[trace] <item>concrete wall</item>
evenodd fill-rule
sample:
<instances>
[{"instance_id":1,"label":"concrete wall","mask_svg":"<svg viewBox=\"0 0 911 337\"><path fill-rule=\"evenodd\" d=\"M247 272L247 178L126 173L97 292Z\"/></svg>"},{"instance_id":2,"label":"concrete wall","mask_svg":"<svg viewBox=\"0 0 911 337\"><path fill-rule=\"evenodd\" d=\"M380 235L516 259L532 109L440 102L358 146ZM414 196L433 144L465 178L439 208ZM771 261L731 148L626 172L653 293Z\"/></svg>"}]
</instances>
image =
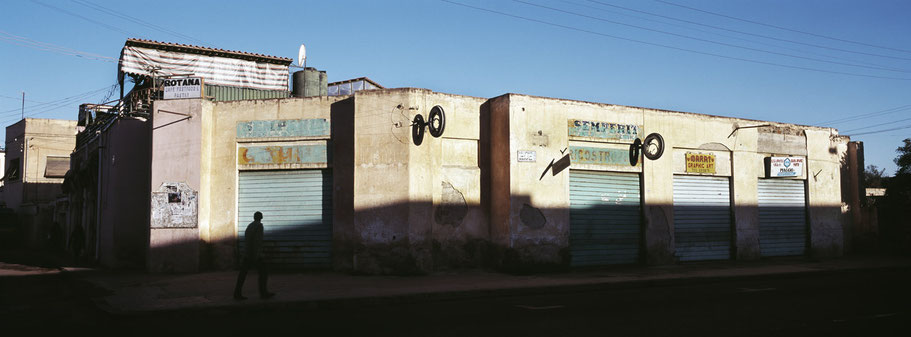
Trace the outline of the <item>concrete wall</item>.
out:
<instances>
[{"instance_id":1,"label":"concrete wall","mask_svg":"<svg viewBox=\"0 0 911 337\"><path fill-rule=\"evenodd\" d=\"M201 99L182 99L154 101L151 118L151 149L150 191L155 192L165 183L185 183L193 190L200 191L201 185L202 143L202 130L204 110L210 103ZM200 227L191 228L150 228L146 268L154 272L193 272L199 269L199 249Z\"/></svg>"},{"instance_id":2,"label":"concrete wall","mask_svg":"<svg viewBox=\"0 0 911 337\"><path fill-rule=\"evenodd\" d=\"M482 166L484 162L481 136L482 116L486 114L485 99L437 93L423 89L398 89L363 91L355 93L354 128L354 221L355 245L353 270L371 273L416 273L461 266L481 266L486 258L489 233L487 222L488 217L483 206ZM428 119L430 110L438 104L446 113L446 129L439 139L426 132L419 143L412 134L411 122L417 113Z\"/></svg>"},{"instance_id":3,"label":"concrete wall","mask_svg":"<svg viewBox=\"0 0 911 337\"><path fill-rule=\"evenodd\" d=\"M253 100L210 103L204 102L200 136L201 155L200 178L202 189L199 195L199 214L200 220L199 235L202 245L203 267L219 269L232 268L236 264L237 199L238 169L281 169L324 168L332 166L325 164L300 164L252 167L241 167L238 163L238 147L257 143L263 145L326 144L329 137L281 137L250 139L237 139L237 122L312 119L323 119L330 120L333 113L344 114L332 109L342 109L347 97L324 97ZM333 223L337 228L345 228L350 221L345 218L351 215L341 211L335 211ZM344 184L337 183L335 187L338 192L334 193L334 205L345 205L344 198L350 198L350 194L339 193ZM344 169L333 168L333 175L337 181L340 176L346 176ZM252 220L252 214L243 216L242 227Z\"/></svg>"},{"instance_id":4,"label":"concrete wall","mask_svg":"<svg viewBox=\"0 0 911 337\"><path fill-rule=\"evenodd\" d=\"M815 256L836 256L841 254L843 245L842 224L838 210L840 205L840 187L838 179L839 156L831 129L765 122L632 107L571 101L509 94L491 100L492 210L491 240L515 253L519 264L566 264L569 232L569 193L568 170L558 174L544 174L551 159L560 159L565 149L575 146L593 146L601 148L628 147L629 141L567 137L567 120L576 120L641 125L640 139L655 131L663 136L666 144L664 155L657 160L644 160L638 168L627 165L597 165L573 163L570 169L642 172L645 263L662 264L675 262L674 245L673 183L675 174L686 174L684 156L688 151L716 155L716 171L713 175L730 177L732 186L733 257L740 260L759 259L759 245L757 179L765 176L764 157L790 155L807 157L807 168L801 178L808 181L809 232L811 236L810 253ZM539 210L546 219L545 226L528 226L522 210ZM517 162L517 151L536 151L537 162Z\"/></svg>"},{"instance_id":5,"label":"concrete wall","mask_svg":"<svg viewBox=\"0 0 911 337\"><path fill-rule=\"evenodd\" d=\"M149 225L150 165L150 153L149 124L144 118L124 117L118 119L106 130L102 133L99 140L101 161L100 171L101 189L98 194L101 201L98 225L99 231L99 263L104 266L113 268L130 267L139 267L144 265L148 246Z\"/></svg>"},{"instance_id":6,"label":"concrete wall","mask_svg":"<svg viewBox=\"0 0 911 337\"><path fill-rule=\"evenodd\" d=\"M14 159L20 159L20 180L5 182L3 197L8 207L14 209L18 213L27 244L33 248L43 247L45 238L53 223L53 203L57 197L63 194L61 187L63 178L45 176L48 157L61 157L68 158L74 147L77 130L76 121L48 119L25 118L7 128L6 144L7 150L6 167Z\"/></svg>"}]
</instances>

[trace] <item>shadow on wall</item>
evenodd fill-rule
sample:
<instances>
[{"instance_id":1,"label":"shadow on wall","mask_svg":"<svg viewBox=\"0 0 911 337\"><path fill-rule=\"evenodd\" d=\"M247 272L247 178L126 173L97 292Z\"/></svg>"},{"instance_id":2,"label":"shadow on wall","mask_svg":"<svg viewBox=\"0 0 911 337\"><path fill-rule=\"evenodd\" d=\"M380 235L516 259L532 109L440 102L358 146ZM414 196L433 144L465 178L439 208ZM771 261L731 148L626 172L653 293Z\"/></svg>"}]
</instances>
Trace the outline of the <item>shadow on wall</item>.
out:
<instances>
[{"instance_id":1,"label":"shadow on wall","mask_svg":"<svg viewBox=\"0 0 911 337\"><path fill-rule=\"evenodd\" d=\"M727 207L699 207L664 205L647 205L651 208L669 208L680 215L679 226L657 223L648 225L664 228L661 235L649 236L640 206L607 204L557 209L540 209L524 204L514 216L520 223L512 229L513 245L509 247L495 244L486 236L469 234L478 232L477 224L467 222L440 224L432 221L431 235L419 241L408 236L414 229L384 222L383 214L400 214L411 207L430 207L429 202L394 204L358 212L374 219L366 226L359 226L359 232L344 235L354 240L332 241L333 232L346 231L344 227L327 224L332 215L282 222L274 221L275 215L264 211L264 254L275 270L334 270L355 273L412 275L452 269L489 269L515 273L539 273L584 268L648 264L649 253L645 248L668 250L674 261L745 260L783 256L840 256L841 248L836 242L841 233L816 231L815 245L809 235L808 214L828 213L833 222L822 226L836 225L840 210L837 206L812 209L773 207L738 206L738 212L751 211L760 215L758 226L752 230L735 230L732 225L733 213ZM243 239L244 221L237 240L201 243L194 229L180 229L185 233L171 236L171 241L160 241L151 247L149 263L152 270L164 272L195 270L195 264L213 265L203 260L214 258L202 248L210 244L235 246L234 263L238 263L244 247ZM569 211L570 223L569 228L556 228L555 215ZM794 220L782 214L804 214L804 221ZM452 236L441 237L432 234L443 229ZM313 205L324 209L332 210L329 205ZM832 231L841 232L841 227L829 227Z\"/></svg>"}]
</instances>

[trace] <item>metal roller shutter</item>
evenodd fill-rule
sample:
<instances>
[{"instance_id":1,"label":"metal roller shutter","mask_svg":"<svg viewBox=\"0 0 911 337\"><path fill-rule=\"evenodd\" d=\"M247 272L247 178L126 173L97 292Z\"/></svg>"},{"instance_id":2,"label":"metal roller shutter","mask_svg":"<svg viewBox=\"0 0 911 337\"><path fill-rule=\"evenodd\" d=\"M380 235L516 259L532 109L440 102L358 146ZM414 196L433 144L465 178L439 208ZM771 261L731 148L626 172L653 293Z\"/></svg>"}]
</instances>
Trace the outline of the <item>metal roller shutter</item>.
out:
<instances>
[{"instance_id":1,"label":"metal roller shutter","mask_svg":"<svg viewBox=\"0 0 911 337\"><path fill-rule=\"evenodd\" d=\"M332 178L329 170L285 170L281 171L243 171L239 173L239 195L237 228L238 246L242 252L244 248L244 232L247 226L253 219L254 212L259 211L263 213L264 237L264 254L271 266L282 269L323 268L330 268L330 259L332 232Z\"/></svg>"},{"instance_id":2,"label":"metal roller shutter","mask_svg":"<svg viewBox=\"0 0 911 337\"><path fill-rule=\"evenodd\" d=\"M730 258L731 227L730 198L730 190L729 177L675 175L674 180L674 217L675 253L680 261L717 260Z\"/></svg>"},{"instance_id":3,"label":"metal roller shutter","mask_svg":"<svg viewBox=\"0 0 911 337\"><path fill-rule=\"evenodd\" d=\"M622 173L570 170L570 250L572 266L591 266L615 264L630 264L639 262L640 242L640 182L639 175L635 173Z\"/></svg>"},{"instance_id":4,"label":"metal roller shutter","mask_svg":"<svg viewBox=\"0 0 911 337\"><path fill-rule=\"evenodd\" d=\"M806 247L806 205L804 181L800 180L766 179L759 179L758 184L758 193L760 244L760 250L761 256L785 256L804 255Z\"/></svg>"}]
</instances>

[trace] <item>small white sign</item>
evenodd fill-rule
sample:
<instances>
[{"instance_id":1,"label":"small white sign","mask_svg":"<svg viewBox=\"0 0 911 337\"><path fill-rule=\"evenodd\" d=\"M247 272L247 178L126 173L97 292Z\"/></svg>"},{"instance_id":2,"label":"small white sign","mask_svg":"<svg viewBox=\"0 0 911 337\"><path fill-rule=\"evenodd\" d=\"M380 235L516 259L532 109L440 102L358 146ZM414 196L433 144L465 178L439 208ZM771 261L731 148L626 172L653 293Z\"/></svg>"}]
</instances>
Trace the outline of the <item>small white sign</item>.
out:
<instances>
[{"instance_id":1,"label":"small white sign","mask_svg":"<svg viewBox=\"0 0 911 337\"><path fill-rule=\"evenodd\" d=\"M163 99L174 99L197 98L202 97L203 82L201 78L195 77L188 78L181 78L167 79L163 80Z\"/></svg>"},{"instance_id":2,"label":"small white sign","mask_svg":"<svg viewBox=\"0 0 911 337\"><path fill-rule=\"evenodd\" d=\"M536 162L536 152L534 151L518 151L518 161L521 162Z\"/></svg>"},{"instance_id":3,"label":"small white sign","mask_svg":"<svg viewBox=\"0 0 911 337\"><path fill-rule=\"evenodd\" d=\"M769 164L769 177L798 177L803 176L803 172L805 160L805 157L771 157Z\"/></svg>"}]
</instances>

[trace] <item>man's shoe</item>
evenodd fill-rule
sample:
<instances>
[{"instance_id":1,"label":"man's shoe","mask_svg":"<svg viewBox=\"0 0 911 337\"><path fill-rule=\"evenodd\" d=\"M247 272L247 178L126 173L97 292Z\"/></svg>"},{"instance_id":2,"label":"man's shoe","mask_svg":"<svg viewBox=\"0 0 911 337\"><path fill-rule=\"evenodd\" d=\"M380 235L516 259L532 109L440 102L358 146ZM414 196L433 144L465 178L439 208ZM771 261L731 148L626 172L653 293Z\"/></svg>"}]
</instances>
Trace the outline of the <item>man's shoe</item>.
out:
<instances>
[{"instance_id":1,"label":"man's shoe","mask_svg":"<svg viewBox=\"0 0 911 337\"><path fill-rule=\"evenodd\" d=\"M242 301L240 300L245 300L248 298L246 297L245 297L239 294L236 294L233 296L235 300Z\"/></svg>"},{"instance_id":2,"label":"man's shoe","mask_svg":"<svg viewBox=\"0 0 911 337\"><path fill-rule=\"evenodd\" d=\"M276 295L275 293L267 292L260 295L261 300L262 299L268 299L274 297Z\"/></svg>"}]
</instances>

